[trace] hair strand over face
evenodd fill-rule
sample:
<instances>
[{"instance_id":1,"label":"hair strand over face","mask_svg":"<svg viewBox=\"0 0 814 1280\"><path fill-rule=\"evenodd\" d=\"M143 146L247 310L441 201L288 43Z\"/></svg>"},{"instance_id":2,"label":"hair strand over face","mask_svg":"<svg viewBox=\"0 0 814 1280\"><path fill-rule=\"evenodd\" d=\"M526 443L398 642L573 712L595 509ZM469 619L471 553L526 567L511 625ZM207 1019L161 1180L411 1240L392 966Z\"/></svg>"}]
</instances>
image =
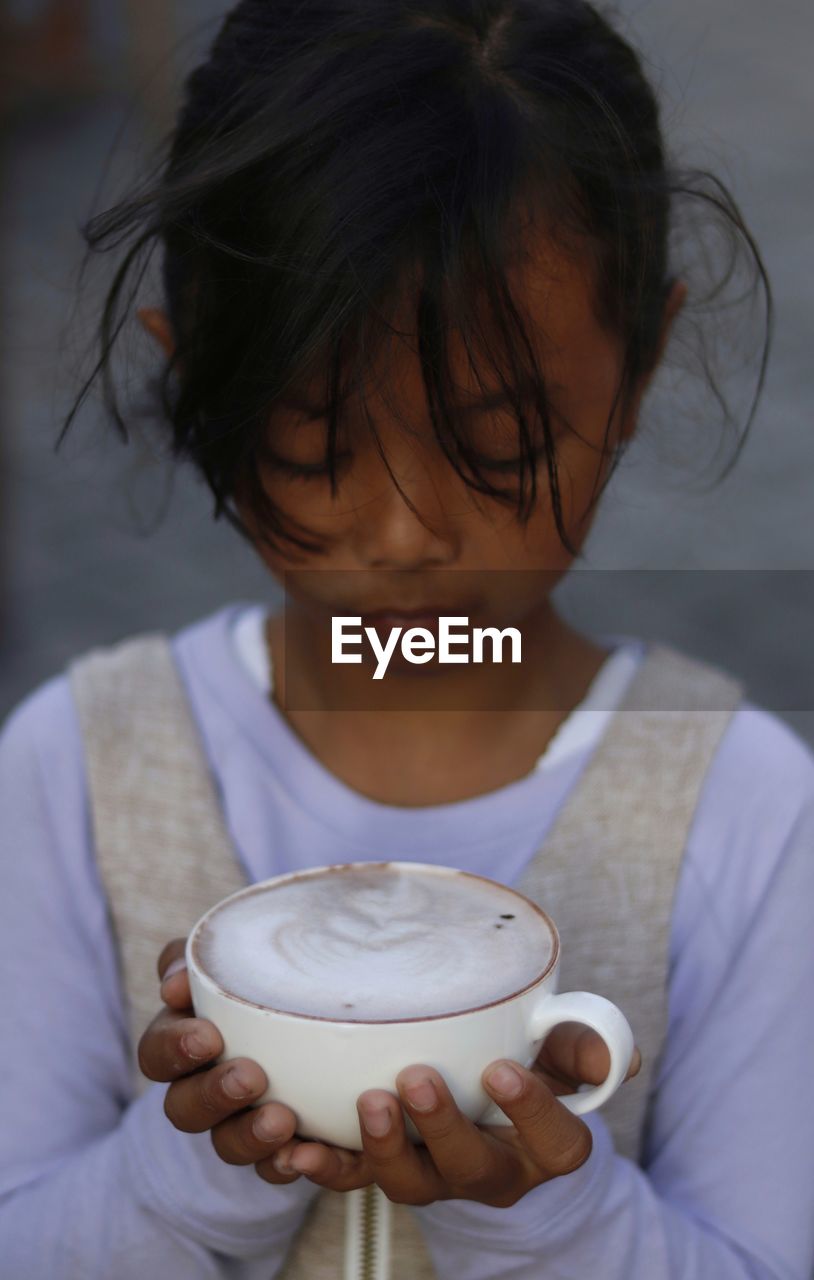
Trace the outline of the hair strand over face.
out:
<instances>
[{"instance_id":1,"label":"hair strand over face","mask_svg":"<svg viewBox=\"0 0 814 1280\"><path fill-rule=\"evenodd\" d=\"M744 251L766 300L766 333L749 430L763 385L772 329L772 295L761 256L732 197L712 174L667 165L657 103L634 51L587 0L363 0L353 3L241 0L225 19L207 60L190 75L170 146L156 179L83 228L90 253L129 247L110 288L99 326L100 356L63 425L58 448L98 375L102 374L106 405L126 441L127 431L113 372L113 353L156 245L161 245L166 308L177 343L155 387L175 458L188 458L206 480L221 514L245 537L253 538L233 504L240 493L265 541L317 552L321 545L274 507L258 476L276 410L287 390L322 371L327 395L326 460L336 497L336 448L346 368L358 382L380 343L393 333L388 316L407 279L416 281L417 342L432 425L444 454L468 485L529 517L538 498L533 433L518 387L530 378L536 388L532 416L542 432L548 498L562 542L568 548L546 382L508 281L509 258L521 245L519 211L531 212L563 248L585 254L594 267L596 319L622 341L622 376L604 436L608 451L614 410L631 402L640 380L653 369L669 286L669 239L677 200L693 201L715 215L728 236L730 255L720 292ZM520 449L517 487L508 491L488 476L456 415L447 358L449 324L462 334L471 363L475 353L495 351L494 370L513 399Z\"/></svg>"}]
</instances>

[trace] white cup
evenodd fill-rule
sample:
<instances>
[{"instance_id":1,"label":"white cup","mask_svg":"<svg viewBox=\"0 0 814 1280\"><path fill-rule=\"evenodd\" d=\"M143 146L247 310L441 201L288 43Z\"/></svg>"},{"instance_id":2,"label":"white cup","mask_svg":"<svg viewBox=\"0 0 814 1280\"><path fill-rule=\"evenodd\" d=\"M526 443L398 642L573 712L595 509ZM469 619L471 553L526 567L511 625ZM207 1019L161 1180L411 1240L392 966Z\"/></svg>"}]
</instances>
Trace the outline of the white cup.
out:
<instances>
[{"instance_id":1,"label":"white cup","mask_svg":"<svg viewBox=\"0 0 814 1280\"><path fill-rule=\"evenodd\" d=\"M263 889L326 872L324 866L272 878L247 887L216 904L196 923L187 940L186 956L195 1015L215 1023L225 1045L218 1062L242 1056L255 1060L265 1071L269 1087L255 1105L277 1100L296 1112L298 1135L351 1149L362 1149L356 1100L363 1091L376 1088L396 1093L395 1076L408 1065L420 1063L436 1069L445 1080L460 1110L477 1124L506 1125L512 1123L482 1088L481 1077L487 1065L502 1057L531 1067L547 1034L559 1023L572 1020L591 1027L602 1037L610 1053L610 1070L602 1083L559 1098L564 1106L580 1115L604 1104L625 1080L635 1045L627 1019L613 1003L599 995L583 992L556 993L560 953L559 935L552 920L536 903L532 904L552 945L546 968L527 986L500 999L463 1012L387 1021L344 1020L277 1010L255 1004L222 988L201 965L196 943L201 929L221 906ZM454 876L472 874L436 864L392 863L386 865L401 872ZM410 1120L406 1128L413 1142L421 1139ZM495 882L501 893L517 892ZM369 868L369 862L347 865Z\"/></svg>"}]
</instances>

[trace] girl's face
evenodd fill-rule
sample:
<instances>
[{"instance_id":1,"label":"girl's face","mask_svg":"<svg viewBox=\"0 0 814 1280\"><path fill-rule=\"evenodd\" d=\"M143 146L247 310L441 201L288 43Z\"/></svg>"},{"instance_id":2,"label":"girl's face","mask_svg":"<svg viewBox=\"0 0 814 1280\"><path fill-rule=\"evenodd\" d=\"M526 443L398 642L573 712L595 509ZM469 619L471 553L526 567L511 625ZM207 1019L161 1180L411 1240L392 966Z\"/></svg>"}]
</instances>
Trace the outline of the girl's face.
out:
<instances>
[{"instance_id":1,"label":"girl's face","mask_svg":"<svg viewBox=\"0 0 814 1280\"><path fill-rule=\"evenodd\" d=\"M434 437L415 342L392 341L365 383L364 394L385 457L403 492L394 484L359 404L350 399L342 416L337 443L338 492L332 497L328 473L297 476L279 465L319 467L325 459L326 419L295 405L275 409L268 440L277 462L260 467L266 493L299 530L325 544L322 553L270 549L255 536L257 552L288 593L313 610L354 615L379 610L442 606L442 612L506 622L520 619L539 606L573 559L560 540L552 510L545 458L537 466L538 505L524 527L512 506L472 490L455 472ZM547 381L555 435L563 522L573 546L580 549L589 530L616 445L632 435L647 378L642 379L625 417L618 406L605 444L606 425L621 376L622 352L618 337L602 329L594 316L593 283L589 260L573 261L546 240L532 243L511 284ZM483 373L485 393L479 389L462 344L450 336L450 358L458 404L466 410L473 447L499 464L518 455L517 426L510 406L483 402L500 383ZM676 281L666 305L661 336L661 350L687 289ZM518 484L516 471L489 471L495 483L511 491ZM317 385L302 388L301 402L319 408ZM156 312L142 314L143 323L157 335L161 324ZM249 509L236 498L239 513L249 530L255 529ZM399 331L406 331L408 311L396 320ZM538 572L530 580L517 570Z\"/></svg>"},{"instance_id":2,"label":"girl's face","mask_svg":"<svg viewBox=\"0 0 814 1280\"><path fill-rule=\"evenodd\" d=\"M322 554L276 552L257 542L259 555L285 589L304 603L347 614L442 604L443 611L508 621L529 612L567 570L573 558L562 545L553 515L544 455L537 465L538 502L529 522L522 527L512 507L469 488L447 460L433 432L415 343L393 342L365 385L364 394L386 461L415 509L411 510L390 475L360 406L351 399L343 413L337 440L337 494L333 497L328 473L298 476L275 465L260 468L264 488L281 510L325 544ZM633 435L645 378L624 418L618 405L606 446L605 430L623 366L619 338L601 329L594 315L592 278L588 263L570 260L547 242L536 245L512 284L546 376L556 443L563 522L573 546L581 548L593 520L596 496L611 466L613 446ZM464 348L450 337L450 356L458 405L465 408L474 449L500 464L518 456L517 426L511 407L494 403L500 382L483 374L485 391L479 389ZM293 406L275 412L268 441L276 457L292 465L319 467L325 456L327 420ZM678 281L667 300L661 347L687 290ZM494 483L511 490L518 484L515 471L489 471ZM301 403L319 409L319 389L304 387ZM527 580L517 570L546 571ZM400 333L406 329L408 312L396 321ZM536 600L529 597L529 580L536 582ZM248 512L239 506L241 517L250 525Z\"/></svg>"}]
</instances>

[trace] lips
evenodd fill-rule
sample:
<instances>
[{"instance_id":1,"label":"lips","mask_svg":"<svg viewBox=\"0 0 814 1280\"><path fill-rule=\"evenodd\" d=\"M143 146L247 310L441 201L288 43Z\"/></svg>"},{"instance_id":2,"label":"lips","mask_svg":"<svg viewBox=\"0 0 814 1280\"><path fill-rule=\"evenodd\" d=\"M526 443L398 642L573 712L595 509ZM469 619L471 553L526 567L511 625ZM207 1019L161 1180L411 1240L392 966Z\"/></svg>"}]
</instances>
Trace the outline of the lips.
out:
<instances>
[{"instance_id":1,"label":"lips","mask_svg":"<svg viewBox=\"0 0 814 1280\"><path fill-rule=\"evenodd\" d=\"M361 612L363 617L369 619L376 619L382 617L393 617L407 619L446 616L469 616L477 606L474 602L452 604L429 605L406 608L398 605Z\"/></svg>"},{"instance_id":2,"label":"lips","mask_svg":"<svg viewBox=\"0 0 814 1280\"><path fill-rule=\"evenodd\" d=\"M394 630L400 630L403 634L414 628L420 628L432 634L437 638L440 631L439 615L413 615L377 614L362 617L362 624L365 628L375 631L381 636L386 637Z\"/></svg>"},{"instance_id":3,"label":"lips","mask_svg":"<svg viewBox=\"0 0 814 1280\"><path fill-rule=\"evenodd\" d=\"M442 605L413 610L395 609L377 610L362 614L362 624L376 628L408 627L423 626L437 631L439 625L439 617L470 617L471 606L449 605Z\"/></svg>"},{"instance_id":4,"label":"lips","mask_svg":"<svg viewBox=\"0 0 814 1280\"><path fill-rule=\"evenodd\" d=\"M362 617L368 620L377 621L381 618L401 618L405 622L409 622L416 618L437 618L450 611L446 609L376 609L370 613L362 613Z\"/></svg>"}]
</instances>

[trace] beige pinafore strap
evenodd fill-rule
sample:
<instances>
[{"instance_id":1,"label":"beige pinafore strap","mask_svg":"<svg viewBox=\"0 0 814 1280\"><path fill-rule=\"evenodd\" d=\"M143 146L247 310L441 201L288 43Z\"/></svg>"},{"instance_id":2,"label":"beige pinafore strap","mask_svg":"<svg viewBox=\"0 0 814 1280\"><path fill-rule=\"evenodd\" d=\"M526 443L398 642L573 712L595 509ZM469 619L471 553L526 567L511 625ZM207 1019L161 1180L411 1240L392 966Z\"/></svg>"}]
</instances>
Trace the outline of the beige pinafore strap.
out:
<instances>
[{"instance_id":1,"label":"beige pinafore strap","mask_svg":"<svg viewBox=\"0 0 814 1280\"><path fill-rule=\"evenodd\" d=\"M738 684L722 673L659 645L649 648L625 698L548 835L516 887L541 903L557 922L564 945L560 989L591 989L614 999L629 1017L643 1054L643 1070L603 1110L619 1151L637 1159L646 1122L649 1096L666 1029L669 924L676 879L694 810L710 761L742 692ZM166 636L148 634L87 655L71 666L71 679L85 741L97 858L110 907L130 1017L135 1082L144 1088L134 1055L138 1039L158 1008L156 956L169 937L185 935L203 911L247 882L223 822L219 798ZM343 1274L343 1204L351 1199L326 1191L318 1196L279 1276L289 1280L334 1280ZM392 1278L398 1280L429 1280L435 1274L416 1222L422 1211L387 1205L391 1213Z\"/></svg>"},{"instance_id":2,"label":"beige pinafore strap","mask_svg":"<svg viewBox=\"0 0 814 1280\"><path fill-rule=\"evenodd\" d=\"M183 937L212 905L248 883L222 816L221 802L168 638L157 633L133 637L111 648L93 650L72 663L68 671L84 741L96 860L106 896L117 953L130 1036L133 1089L139 1095L150 1085L138 1067L137 1046L142 1034L161 1007L156 959L170 937ZM391 1258L388 1267L371 1275L371 1280L432 1280L436 1275L415 1217L406 1206L391 1205L376 1187L372 1205L364 1192L318 1194L278 1276L290 1280L337 1280L343 1275L346 1241L345 1225L362 1219L362 1204L374 1214L379 1248Z\"/></svg>"},{"instance_id":3,"label":"beige pinafore strap","mask_svg":"<svg viewBox=\"0 0 814 1280\"><path fill-rule=\"evenodd\" d=\"M601 1109L619 1153L637 1161L643 1153L648 1107L667 1031L670 930L673 901L683 854L702 787L719 742L743 693L742 686L728 675L663 645L649 647L626 695L540 849L515 887L547 909L557 925L562 945L559 990L589 990L608 997L626 1013L642 1055L642 1070Z\"/></svg>"},{"instance_id":4,"label":"beige pinafore strap","mask_svg":"<svg viewBox=\"0 0 814 1280\"><path fill-rule=\"evenodd\" d=\"M71 664L69 672L84 741L97 865L106 894L117 948L131 1043L134 1088L138 1094L150 1085L137 1066L138 1040L161 1007L156 959L170 938L186 936L200 917L217 901L245 886L248 880L236 857L223 820L216 790L166 636L147 633L105 650L94 650Z\"/></svg>"}]
</instances>

